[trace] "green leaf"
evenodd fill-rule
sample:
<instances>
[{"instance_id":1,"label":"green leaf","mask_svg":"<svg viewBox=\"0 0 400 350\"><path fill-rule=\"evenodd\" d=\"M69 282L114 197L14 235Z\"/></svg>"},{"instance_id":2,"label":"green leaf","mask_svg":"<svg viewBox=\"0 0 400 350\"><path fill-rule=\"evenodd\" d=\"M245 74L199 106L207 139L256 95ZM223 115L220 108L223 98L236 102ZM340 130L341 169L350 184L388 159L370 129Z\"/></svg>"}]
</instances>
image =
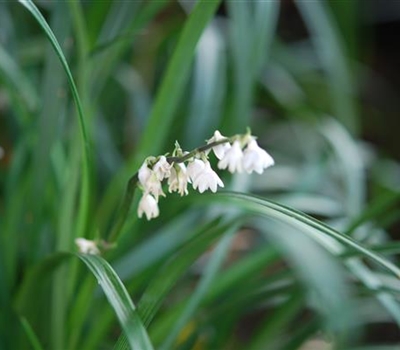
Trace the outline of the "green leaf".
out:
<instances>
[{"instance_id":1,"label":"green leaf","mask_svg":"<svg viewBox=\"0 0 400 350\"><path fill-rule=\"evenodd\" d=\"M189 76L192 60L196 46L204 29L213 16L221 0L199 0L196 4L192 12L189 16L185 24L168 66L161 85L157 93L157 97L141 141L136 159L138 161L142 161L149 154L154 154L159 152L169 130L177 107Z\"/></svg>"},{"instance_id":2,"label":"green leaf","mask_svg":"<svg viewBox=\"0 0 400 350\"><path fill-rule=\"evenodd\" d=\"M0 75L4 80L7 84L10 90L13 90L18 93L22 101L26 105L26 109L30 111L36 110L38 103L38 96L30 82L19 67L14 60L4 48L0 44Z\"/></svg>"},{"instance_id":3,"label":"green leaf","mask_svg":"<svg viewBox=\"0 0 400 350\"><path fill-rule=\"evenodd\" d=\"M230 227L231 223L228 224L218 225L204 229L202 228L197 235L174 256L161 270L153 279L144 293L139 303L139 310L145 324L149 324L162 302L164 298L174 285L187 269L210 245L213 242Z\"/></svg>"},{"instance_id":4,"label":"green leaf","mask_svg":"<svg viewBox=\"0 0 400 350\"><path fill-rule=\"evenodd\" d=\"M98 281L104 292L109 302L113 308L124 330L131 348L140 350L153 349L153 347L151 343L146 330L124 286L119 278L110 265L102 258L98 256L92 255L79 254L78 256L87 266L92 272Z\"/></svg>"},{"instance_id":5,"label":"green leaf","mask_svg":"<svg viewBox=\"0 0 400 350\"><path fill-rule=\"evenodd\" d=\"M18 0L32 15L43 30L54 49L66 74L72 95L77 109L83 152L83 159L82 188L80 200L80 209L78 221L78 236L85 236L86 222L89 208L90 188L90 173L92 168L91 149L90 139L89 138L83 109L76 85L67 61L59 44L54 34L45 19L35 5L32 0Z\"/></svg>"},{"instance_id":6,"label":"green leaf","mask_svg":"<svg viewBox=\"0 0 400 350\"><path fill-rule=\"evenodd\" d=\"M44 349L41 345L34 331L29 323L26 319L27 318L21 318L21 320L20 320L24 330L29 340L31 345L34 350L42 350Z\"/></svg>"},{"instance_id":7,"label":"green leaf","mask_svg":"<svg viewBox=\"0 0 400 350\"><path fill-rule=\"evenodd\" d=\"M15 301L15 307L19 314L26 316L29 320L31 315L41 315L37 312L33 313L31 310L39 306L32 302L32 295L39 296L43 296L43 286L50 276L62 264L72 257L79 257L91 271L97 280L104 292L121 325L125 332L129 344L132 349L149 350L153 349L145 328L128 294L126 289L117 275L110 265L101 257L92 255L63 253L57 253L44 260L29 271L25 278ZM86 293L91 293L93 289L89 288Z\"/></svg>"},{"instance_id":8,"label":"green leaf","mask_svg":"<svg viewBox=\"0 0 400 350\"><path fill-rule=\"evenodd\" d=\"M285 328L288 324L300 311L304 304L303 296L301 292L298 292L291 296L270 315L269 313L257 333L256 332L247 346L247 348L253 350L261 349L267 345L277 349L282 348L279 346L282 339L278 335L282 336Z\"/></svg>"},{"instance_id":9,"label":"green leaf","mask_svg":"<svg viewBox=\"0 0 400 350\"><path fill-rule=\"evenodd\" d=\"M388 270L400 279L400 269L390 261L376 253L364 247L353 239L335 230L321 222L301 212L273 202L252 195L230 192L221 192L210 196L211 195L195 196L200 202L202 198L209 201L219 201L245 209L258 214L273 218L279 219L285 222L298 225L302 224L315 229L322 234L330 237L341 243L348 248L351 248L357 251L363 256L370 258L374 262Z\"/></svg>"},{"instance_id":10,"label":"green leaf","mask_svg":"<svg viewBox=\"0 0 400 350\"><path fill-rule=\"evenodd\" d=\"M166 350L171 348L176 338L185 325L189 323L190 320L217 276L218 272L228 253L229 248L234 237L237 227L234 226L229 228L229 230L222 238L216 246L200 280L196 288L183 309L177 317L177 319L169 331L167 336L160 349Z\"/></svg>"},{"instance_id":11,"label":"green leaf","mask_svg":"<svg viewBox=\"0 0 400 350\"><path fill-rule=\"evenodd\" d=\"M334 104L334 113L342 124L346 126L352 134L356 134L359 130L359 122L357 118L356 108L353 97L355 90L349 63L346 56L345 48L341 40L341 36L336 24L333 19L326 2L322 1L313 2L296 0L296 3L312 36L313 41L330 81L331 93Z\"/></svg>"}]
</instances>

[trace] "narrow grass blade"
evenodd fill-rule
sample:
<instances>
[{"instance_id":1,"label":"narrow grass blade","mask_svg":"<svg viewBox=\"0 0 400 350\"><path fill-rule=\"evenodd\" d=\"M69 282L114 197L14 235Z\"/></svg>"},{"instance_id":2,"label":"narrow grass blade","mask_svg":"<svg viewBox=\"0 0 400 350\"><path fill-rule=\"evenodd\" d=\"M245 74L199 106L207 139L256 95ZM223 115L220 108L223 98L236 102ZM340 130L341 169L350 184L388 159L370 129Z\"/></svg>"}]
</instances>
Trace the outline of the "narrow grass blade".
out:
<instances>
[{"instance_id":1,"label":"narrow grass blade","mask_svg":"<svg viewBox=\"0 0 400 350\"><path fill-rule=\"evenodd\" d=\"M341 41L341 36L326 3L322 2L295 0L296 3L312 36L312 39L322 62L330 80L332 97L334 105L334 113L342 124L345 125L352 134L356 134L359 130L359 122L357 117L356 108L354 101L354 85L349 64L346 57L344 46Z\"/></svg>"},{"instance_id":2,"label":"narrow grass blade","mask_svg":"<svg viewBox=\"0 0 400 350\"><path fill-rule=\"evenodd\" d=\"M187 269L213 242L229 228L230 224L223 225L220 225L200 231L197 237L196 237L188 244L181 249L175 257L170 260L168 264L165 265L157 276L152 281L144 293L139 303L139 310L145 324L148 325L154 316L161 304L164 298L174 285Z\"/></svg>"},{"instance_id":3,"label":"narrow grass blade","mask_svg":"<svg viewBox=\"0 0 400 350\"><path fill-rule=\"evenodd\" d=\"M261 271L262 269L271 264L278 259L279 255L275 249L269 245L251 252L227 270L222 273L209 289L204 301L207 303L220 297L231 290L237 288L237 286L242 285L249 282L253 276Z\"/></svg>"},{"instance_id":4,"label":"narrow grass blade","mask_svg":"<svg viewBox=\"0 0 400 350\"><path fill-rule=\"evenodd\" d=\"M396 277L400 278L400 269L391 262L378 254L364 247L353 239L337 231L317 220L306 215L298 211L270 201L252 195L230 192L221 192L211 196L202 196L196 197L200 202L202 198L214 201L221 201L250 211L262 215L269 217L276 218L288 223L299 224L303 224L316 230L322 234L330 237L341 243L345 246L360 252L364 256L369 258L376 263L393 273Z\"/></svg>"},{"instance_id":5,"label":"narrow grass blade","mask_svg":"<svg viewBox=\"0 0 400 350\"><path fill-rule=\"evenodd\" d=\"M249 125L251 104L254 85L257 80L268 53L271 42L275 32L280 3L279 1L237 1L231 0L227 2L227 7L231 18L230 23L231 48L234 70L234 89L230 107L226 123L227 128L233 125L237 128L242 129Z\"/></svg>"},{"instance_id":6,"label":"narrow grass blade","mask_svg":"<svg viewBox=\"0 0 400 350\"><path fill-rule=\"evenodd\" d=\"M346 200L345 207L346 213L349 218L353 218L359 216L363 209L363 203L365 203L366 195L364 169L363 159L360 153L360 150L356 142L349 133L340 123L333 119L324 120L319 129L323 136L326 138L334 152L339 164L345 185L344 195Z\"/></svg>"},{"instance_id":7,"label":"narrow grass blade","mask_svg":"<svg viewBox=\"0 0 400 350\"><path fill-rule=\"evenodd\" d=\"M193 72L193 77L191 81L192 87L192 91L190 106L190 112L187 118L184 136L184 144L189 148L194 148L201 144L211 134L211 130L218 129L222 112L223 101L226 93L226 77L227 59L225 51L225 46L220 28L213 21L204 31L197 46Z\"/></svg>"},{"instance_id":8,"label":"narrow grass blade","mask_svg":"<svg viewBox=\"0 0 400 350\"><path fill-rule=\"evenodd\" d=\"M56 269L73 257L79 257L91 271L96 278L104 292L111 306L116 314L121 325L124 330L129 343L132 349L149 350L153 349L145 328L124 286L115 272L109 264L102 258L98 256L91 255L64 253L57 253L44 260L30 271L24 280L17 296L14 302L15 307L19 314L25 316L30 319L29 315L41 315L34 310L38 306L32 300L32 295L39 296L43 296L43 288L45 281L49 279ZM88 288L87 293L93 292L91 288Z\"/></svg>"},{"instance_id":9,"label":"narrow grass blade","mask_svg":"<svg viewBox=\"0 0 400 350\"><path fill-rule=\"evenodd\" d=\"M188 324L195 311L200 304L216 277L221 266L227 254L236 230L236 226L232 226L229 230L222 238L215 248L215 249L204 271L204 273L197 286L185 307L179 315L177 320L171 328L165 340L159 349L165 350L170 349L179 333L187 323Z\"/></svg>"},{"instance_id":10,"label":"narrow grass blade","mask_svg":"<svg viewBox=\"0 0 400 350\"><path fill-rule=\"evenodd\" d=\"M27 320L25 319L27 318L21 318L21 324L28 338L31 345L34 350L44 350L44 349L40 343L40 342L31 326Z\"/></svg>"},{"instance_id":11,"label":"narrow grass blade","mask_svg":"<svg viewBox=\"0 0 400 350\"><path fill-rule=\"evenodd\" d=\"M177 107L188 79L194 53L198 41L204 29L213 16L221 0L199 0L188 18L185 24L168 66L162 83L158 91L156 100L146 128L142 137L136 160L141 161L149 154L154 154L160 151L162 145L166 138Z\"/></svg>"},{"instance_id":12,"label":"narrow grass blade","mask_svg":"<svg viewBox=\"0 0 400 350\"><path fill-rule=\"evenodd\" d=\"M26 105L26 109L32 112L37 109L38 103L38 97L36 92L30 82L18 66L13 58L6 52L4 48L0 44L0 75L7 84L9 89L14 91L18 93L22 102Z\"/></svg>"},{"instance_id":13,"label":"narrow grass blade","mask_svg":"<svg viewBox=\"0 0 400 350\"><path fill-rule=\"evenodd\" d=\"M296 292L298 293L293 295L276 310L272 314L268 314L260 328L252 338L248 345L246 347L250 350L256 350L264 348L268 346L272 348L280 349L282 340L279 335L282 337L284 330L299 312L304 305L304 301L301 292Z\"/></svg>"},{"instance_id":14,"label":"narrow grass blade","mask_svg":"<svg viewBox=\"0 0 400 350\"><path fill-rule=\"evenodd\" d=\"M91 151L91 146L82 105L75 82L68 64L56 37L47 23L45 19L35 5L32 0L18 0L32 15L43 30L54 49L65 71L73 98L75 102L77 110L83 149L83 163L82 188L80 202L80 210L78 220L78 236L85 236L85 232L88 212L89 208L90 188L90 173L92 168Z\"/></svg>"},{"instance_id":15,"label":"narrow grass blade","mask_svg":"<svg viewBox=\"0 0 400 350\"><path fill-rule=\"evenodd\" d=\"M109 302L113 308L124 330L130 345L132 349L144 350L153 348L145 328L124 286L117 275L109 264L99 256L78 254L78 256L87 266L92 272L98 281L104 292Z\"/></svg>"}]
</instances>

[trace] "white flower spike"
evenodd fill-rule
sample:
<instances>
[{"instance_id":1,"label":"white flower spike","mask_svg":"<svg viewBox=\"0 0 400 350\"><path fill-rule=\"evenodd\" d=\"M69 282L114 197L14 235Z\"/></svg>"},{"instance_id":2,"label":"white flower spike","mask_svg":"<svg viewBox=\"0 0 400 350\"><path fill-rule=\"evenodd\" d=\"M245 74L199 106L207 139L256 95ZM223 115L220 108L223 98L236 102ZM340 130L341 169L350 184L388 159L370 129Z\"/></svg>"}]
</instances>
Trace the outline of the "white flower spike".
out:
<instances>
[{"instance_id":1,"label":"white flower spike","mask_svg":"<svg viewBox=\"0 0 400 350\"><path fill-rule=\"evenodd\" d=\"M228 170L232 173L237 172L241 173L243 169L242 167L242 163L243 153L239 141L234 141L234 142L231 148L226 152L224 156L218 163L218 168L220 169L224 169L228 168Z\"/></svg>"},{"instance_id":2,"label":"white flower spike","mask_svg":"<svg viewBox=\"0 0 400 350\"><path fill-rule=\"evenodd\" d=\"M139 218L142 218L143 214L145 214L148 221L159 216L159 210L158 206L157 201L153 196L147 193L144 193L139 203L138 210L138 214Z\"/></svg>"},{"instance_id":3,"label":"white flower spike","mask_svg":"<svg viewBox=\"0 0 400 350\"><path fill-rule=\"evenodd\" d=\"M219 160L218 169L227 169L232 173L245 171L249 173L256 172L260 174L267 168L274 165L274 160L266 151L260 148L249 129L246 134L235 135L229 138L223 136L217 129L206 145L189 152L183 151L177 141L175 145L175 149L169 159L165 156L149 157L145 160L138 172L138 182L143 194L138 207L138 215L141 219L144 214L148 220L159 216L158 200L160 196L165 196L162 187L162 181L168 179L168 189L169 193L178 192L181 196L188 195L187 187L188 183L192 183L194 189L202 193L208 190L216 192L219 187L224 187L224 183L211 167L208 157L211 149ZM96 245L93 249L97 249Z\"/></svg>"},{"instance_id":4,"label":"white flower spike","mask_svg":"<svg viewBox=\"0 0 400 350\"><path fill-rule=\"evenodd\" d=\"M212 169L209 162L208 161L204 162L204 169L193 178L193 188L196 189L198 188L199 192L202 193L206 190L209 189L213 192L215 193L217 191L217 187L220 186L220 187L224 187L224 185L222 181L219 177Z\"/></svg>"},{"instance_id":5,"label":"white flower spike","mask_svg":"<svg viewBox=\"0 0 400 350\"><path fill-rule=\"evenodd\" d=\"M169 192L171 193L177 191L182 196L183 196L188 194L187 184L189 179L187 174L187 170L184 164L182 162L171 167L170 173L170 177L168 178Z\"/></svg>"},{"instance_id":6,"label":"white flower spike","mask_svg":"<svg viewBox=\"0 0 400 350\"><path fill-rule=\"evenodd\" d=\"M224 157L225 153L231 148L231 146L228 142L226 143L215 146L212 148L214 153L216 157L220 160ZM220 141L228 138L222 135L221 134L217 129L214 133L213 137L208 140L206 144L211 144L211 143Z\"/></svg>"},{"instance_id":7,"label":"white flower spike","mask_svg":"<svg viewBox=\"0 0 400 350\"><path fill-rule=\"evenodd\" d=\"M94 241L85 239L86 238L76 238L75 241L75 243L77 247L79 252L83 254L99 255L100 254L100 250L98 249L97 245Z\"/></svg>"},{"instance_id":8,"label":"white flower spike","mask_svg":"<svg viewBox=\"0 0 400 350\"><path fill-rule=\"evenodd\" d=\"M254 171L258 173L258 174L262 174L265 169L273 165L274 165L274 161L272 157L263 149L259 147L257 141L253 138L248 144L243 154L243 167L246 172L250 173Z\"/></svg>"}]
</instances>

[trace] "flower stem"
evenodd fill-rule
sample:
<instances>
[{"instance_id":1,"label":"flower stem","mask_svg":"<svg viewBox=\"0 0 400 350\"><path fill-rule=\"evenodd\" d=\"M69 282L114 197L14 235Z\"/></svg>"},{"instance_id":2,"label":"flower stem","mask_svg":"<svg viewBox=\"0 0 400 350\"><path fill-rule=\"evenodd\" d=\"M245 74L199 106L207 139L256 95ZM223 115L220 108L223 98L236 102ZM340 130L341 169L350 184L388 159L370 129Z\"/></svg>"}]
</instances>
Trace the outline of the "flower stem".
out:
<instances>
[{"instance_id":1,"label":"flower stem","mask_svg":"<svg viewBox=\"0 0 400 350\"><path fill-rule=\"evenodd\" d=\"M217 141L213 142L209 144L204 145L195 149L183 156L177 157L168 157L166 158L169 163L181 163L195 156L196 153L199 153L207 151L207 150L219 145L226 143L231 142L231 138L227 138Z\"/></svg>"},{"instance_id":2,"label":"flower stem","mask_svg":"<svg viewBox=\"0 0 400 350\"><path fill-rule=\"evenodd\" d=\"M117 217L107 240L107 243L111 244L116 242L119 237L128 215L131 206L134 193L136 188L136 184L138 180L138 173L135 173L129 180L126 189L123 201L120 209L118 212Z\"/></svg>"}]
</instances>

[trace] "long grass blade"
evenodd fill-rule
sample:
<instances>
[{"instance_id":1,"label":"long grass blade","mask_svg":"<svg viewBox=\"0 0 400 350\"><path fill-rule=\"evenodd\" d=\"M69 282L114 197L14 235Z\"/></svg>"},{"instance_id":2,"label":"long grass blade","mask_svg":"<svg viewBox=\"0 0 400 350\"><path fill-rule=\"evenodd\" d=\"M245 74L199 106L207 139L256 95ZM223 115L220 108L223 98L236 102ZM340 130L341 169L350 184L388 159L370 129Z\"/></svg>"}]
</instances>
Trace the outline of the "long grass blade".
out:
<instances>
[{"instance_id":1,"label":"long grass blade","mask_svg":"<svg viewBox=\"0 0 400 350\"><path fill-rule=\"evenodd\" d=\"M124 286L119 278L112 268L105 260L98 256L80 254L78 256L87 266L92 272L101 286L109 302L113 308L124 330L130 345L132 349L144 350L153 348L145 328Z\"/></svg>"},{"instance_id":2,"label":"long grass blade","mask_svg":"<svg viewBox=\"0 0 400 350\"><path fill-rule=\"evenodd\" d=\"M227 254L233 238L236 227L231 227L227 233L225 234L217 245L206 267L203 275L197 287L193 293L185 307L179 315L177 320L171 328L167 337L160 348L160 349L165 350L170 349L179 333L186 324L189 323L190 319L201 302L216 277L219 270Z\"/></svg>"},{"instance_id":3,"label":"long grass blade","mask_svg":"<svg viewBox=\"0 0 400 350\"><path fill-rule=\"evenodd\" d=\"M201 198L217 201L220 200L226 203L240 207L262 215L279 219L289 223L300 224L300 223L315 229L319 232L332 238L348 247L360 252L364 256L369 258L392 273L397 277L400 278L400 269L391 262L378 254L364 247L353 239L337 231L317 220L305 214L298 211L270 201L252 195L230 192L221 192L212 196L207 196L197 197L201 202Z\"/></svg>"},{"instance_id":4,"label":"long grass blade","mask_svg":"<svg viewBox=\"0 0 400 350\"><path fill-rule=\"evenodd\" d=\"M21 318L21 324L28 338L31 345L34 350L44 350L44 349L40 343L40 342L34 331L29 323L26 318Z\"/></svg>"},{"instance_id":5,"label":"long grass blade","mask_svg":"<svg viewBox=\"0 0 400 350\"><path fill-rule=\"evenodd\" d=\"M328 74L331 84L331 93L334 104L334 110L337 117L343 125L347 127L352 134L356 134L359 130L359 122L357 117L356 108L353 97L355 91L352 75L343 44L337 27L325 2L315 2L296 0L296 3L311 33L316 48L325 69Z\"/></svg>"},{"instance_id":6,"label":"long grass blade","mask_svg":"<svg viewBox=\"0 0 400 350\"><path fill-rule=\"evenodd\" d=\"M80 210L78 220L77 236L85 236L85 233L89 208L90 188L90 175L92 167L91 150L91 145L83 109L82 105L76 85L67 61L59 44L56 37L43 16L31 0L18 0L32 15L43 30L54 49L59 59L66 74L70 88L77 110L82 142L83 154L82 188L80 200Z\"/></svg>"},{"instance_id":7,"label":"long grass blade","mask_svg":"<svg viewBox=\"0 0 400 350\"><path fill-rule=\"evenodd\" d=\"M188 79L193 56L197 44L204 29L213 16L221 0L200 0L196 4L186 22L170 61L162 83L158 91L156 100L153 108L146 128L142 137L137 156L137 161L142 161L148 154L152 154L158 152L165 140L175 112L183 92L186 83Z\"/></svg>"}]
</instances>

